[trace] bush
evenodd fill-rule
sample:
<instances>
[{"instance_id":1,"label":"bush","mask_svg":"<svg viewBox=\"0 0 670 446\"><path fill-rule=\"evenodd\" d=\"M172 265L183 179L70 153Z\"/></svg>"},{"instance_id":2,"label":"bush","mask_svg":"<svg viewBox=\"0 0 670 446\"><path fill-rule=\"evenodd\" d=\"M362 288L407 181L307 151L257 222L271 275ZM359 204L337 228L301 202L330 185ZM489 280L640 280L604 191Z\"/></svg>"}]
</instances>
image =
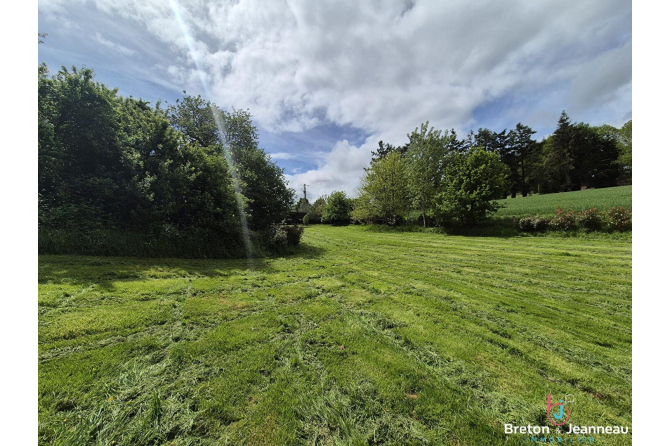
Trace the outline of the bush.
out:
<instances>
[{"instance_id":1,"label":"bush","mask_svg":"<svg viewBox=\"0 0 670 446\"><path fill-rule=\"evenodd\" d=\"M546 230L549 226L551 219L541 216L535 216L533 217L527 216L519 219L517 223L517 227L524 232L541 232Z\"/></svg>"},{"instance_id":2,"label":"bush","mask_svg":"<svg viewBox=\"0 0 670 446\"><path fill-rule=\"evenodd\" d=\"M547 217L542 216L538 216L534 218L533 223L533 229L538 232L541 232L547 230L551 221L551 219Z\"/></svg>"},{"instance_id":3,"label":"bush","mask_svg":"<svg viewBox=\"0 0 670 446\"><path fill-rule=\"evenodd\" d=\"M310 216L311 215L307 214L303 217L303 223L304 225L308 225L310 221Z\"/></svg>"},{"instance_id":4,"label":"bush","mask_svg":"<svg viewBox=\"0 0 670 446\"><path fill-rule=\"evenodd\" d=\"M597 208L591 208L583 211L577 214L576 219L576 223L587 232L596 231L602 229L603 225L603 217Z\"/></svg>"},{"instance_id":5,"label":"bush","mask_svg":"<svg viewBox=\"0 0 670 446\"><path fill-rule=\"evenodd\" d=\"M281 225L274 225L262 235L262 243L268 246L272 250L277 251L290 246L297 246L301 239L304 229L297 226Z\"/></svg>"},{"instance_id":6,"label":"bush","mask_svg":"<svg viewBox=\"0 0 670 446\"><path fill-rule=\"evenodd\" d=\"M606 220L607 226L609 230L623 231L627 231L632 230L632 209L620 206L618 207L613 207L608 210L606 216Z\"/></svg>"},{"instance_id":7,"label":"bush","mask_svg":"<svg viewBox=\"0 0 670 446\"><path fill-rule=\"evenodd\" d=\"M554 230L559 230L568 231L576 229L576 215L575 211L571 210L567 211L563 211L561 207L558 207L554 216L549 223L549 227Z\"/></svg>"},{"instance_id":8,"label":"bush","mask_svg":"<svg viewBox=\"0 0 670 446\"><path fill-rule=\"evenodd\" d=\"M535 230L534 221L535 221L534 217L526 216L528 217L522 217L518 220L517 224L519 229L524 232L530 232Z\"/></svg>"},{"instance_id":9,"label":"bush","mask_svg":"<svg viewBox=\"0 0 670 446\"><path fill-rule=\"evenodd\" d=\"M282 228L286 231L287 237L287 242L288 246L297 246L300 242L304 229L295 225L293 226L285 226Z\"/></svg>"}]
</instances>

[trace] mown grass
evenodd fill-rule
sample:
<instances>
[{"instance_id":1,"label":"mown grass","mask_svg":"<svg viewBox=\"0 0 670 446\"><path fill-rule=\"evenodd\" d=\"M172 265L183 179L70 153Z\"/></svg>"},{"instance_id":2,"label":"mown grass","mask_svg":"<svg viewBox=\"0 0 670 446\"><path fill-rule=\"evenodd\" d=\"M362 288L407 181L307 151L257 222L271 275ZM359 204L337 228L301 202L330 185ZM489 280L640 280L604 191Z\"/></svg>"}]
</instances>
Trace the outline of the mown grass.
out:
<instances>
[{"instance_id":1,"label":"mown grass","mask_svg":"<svg viewBox=\"0 0 670 446\"><path fill-rule=\"evenodd\" d=\"M546 395L574 394L570 421L582 425L631 425L631 238L593 237L568 238L550 237L491 238L422 233L375 233L359 227L308 226L300 253L282 258L245 260L187 260L41 256L39 269L39 444L77 445L214 444L447 444L470 445L526 443L527 436L505 436L503 423L546 425ZM596 436L596 444L631 444L631 436Z\"/></svg>"},{"instance_id":2,"label":"mown grass","mask_svg":"<svg viewBox=\"0 0 670 446\"><path fill-rule=\"evenodd\" d=\"M552 194L534 195L526 197L519 196L497 201L505 206L497 211L496 216L505 217L532 215L553 215L559 206L566 210L580 211L594 207L603 210L616 206L632 207L632 185L597 189L593 189Z\"/></svg>"}]
</instances>

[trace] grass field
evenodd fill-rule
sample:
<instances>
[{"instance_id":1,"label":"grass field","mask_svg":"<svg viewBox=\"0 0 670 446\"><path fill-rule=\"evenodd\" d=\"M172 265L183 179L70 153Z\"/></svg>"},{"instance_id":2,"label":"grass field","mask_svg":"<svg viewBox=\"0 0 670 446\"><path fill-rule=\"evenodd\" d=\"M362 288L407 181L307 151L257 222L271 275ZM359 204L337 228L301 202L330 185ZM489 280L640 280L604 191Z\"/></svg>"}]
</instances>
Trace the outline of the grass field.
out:
<instances>
[{"instance_id":1,"label":"grass field","mask_svg":"<svg viewBox=\"0 0 670 446\"><path fill-rule=\"evenodd\" d=\"M311 226L305 230L302 253L283 258L248 261L180 260L42 256L39 263L39 436L41 445L212 444L286 445L295 444L447 444L460 445L527 444L525 435L505 435L503 423L546 425L546 395L574 394L570 423L582 425L631 425L631 238L610 236L489 238L420 233L376 233L360 227ZM631 444L631 436L595 435L595 444Z\"/></svg>"},{"instance_id":2,"label":"grass field","mask_svg":"<svg viewBox=\"0 0 670 446\"><path fill-rule=\"evenodd\" d=\"M499 200L505 207L499 210L495 215L501 217L533 215L553 215L559 205L565 210L581 211L585 209L596 207L603 210L616 206L632 207L632 185L616 187L559 193L555 194L534 195L526 197L517 196L513 199Z\"/></svg>"}]
</instances>

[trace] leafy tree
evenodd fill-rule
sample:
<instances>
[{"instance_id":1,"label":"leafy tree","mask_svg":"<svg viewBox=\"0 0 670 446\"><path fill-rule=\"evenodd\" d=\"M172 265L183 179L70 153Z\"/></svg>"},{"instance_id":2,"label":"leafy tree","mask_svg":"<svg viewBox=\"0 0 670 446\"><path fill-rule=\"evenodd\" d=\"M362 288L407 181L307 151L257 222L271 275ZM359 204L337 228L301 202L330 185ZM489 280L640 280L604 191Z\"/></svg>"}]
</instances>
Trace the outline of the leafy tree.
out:
<instances>
[{"instance_id":1,"label":"leafy tree","mask_svg":"<svg viewBox=\"0 0 670 446\"><path fill-rule=\"evenodd\" d=\"M507 186L508 169L500 160L498 155L487 151L481 148L477 148L467 153L453 153L448 155L445 172L445 177L441 191L436 197L436 212L445 225L454 220L467 225L474 224L485 219L501 206L493 200L501 195Z\"/></svg>"},{"instance_id":2,"label":"leafy tree","mask_svg":"<svg viewBox=\"0 0 670 446\"><path fill-rule=\"evenodd\" d=\"M632 174L632 120L630 120L622 126L622 127L619 131L619 148L620 154L617 161L623 168L630 171L629 174Z\"/></svg>"},{"instance_id":3,"label":"leafy tree","mask_svg":"<svg viewBox=\"0 0 670 446\"><path fill-rule=\"evenodd\" d=\"M326 204L323 210L322 221L326 223L339 224L349 224L352 205L351 204L351 200L348 199L345 192L341 191L335 191L329 195L326 201Z\"/></svg>"},{"instance_id":4,"label":"leafy tree","mask_svg":"<svg viewBox=\"0 0 670 446\"><path fill-rule=\"evenodd\" d=\"M444 166L444 159L447 153L448 145L453 136L446 133L443 136L442 131L435 130L432 126L429 130L427 121L409 135L409 147L406 154L406 169L409 191L412 197L414 206L418 207L422 212L424 228L426 224L426 212L431 208L433 199L440 187Z\"/></svg>"},{"instance_id":5,"label":"leafy tree","mask_svg":"<svg viewBox=\"0 0 670 446\"><path fill-rule=\"evenodd\" d=\"M175 104L167 107L167 115L172 126L185 135L191 143L199 145L201 147L211 147L220 146L220 140L214 114L215 106L210 102L205 100L199 95L196 97L187 95L182 99L177 99Z\"/></svg>"},{"instance_id":6,"label":"leafy tree","mask_svg":"<svg viewBox=\"0 0 670 446\"><path fill-rule=\"evenodd\" d=\"M402 156L406 153L409 148L407 144L403 146L394 146L390 144L384 142L380 140L378 143L378 147L376 151L371 152L372 154L372 161L377 160L385 157L391 153L395 152L399 152Z\"/></svg>"},{"instance_id":7,"label":"leafy tree","mask_svg":"<svg viewBox=\"0 0 670 446\"><path fill-rule=\"evenodd\" d=\"M321 196L311 205L311 209L308 211L309 221L313 223L316 222L318 223L322 221L323 212L326 205L326 201L327 197Z\"/></svg>"},{"instance_id":8,"label":"leafy tree","mask_svg":"<svg viewBox=\"0 0 670 446\"><path fill-rule=\"evenodd\" d=\"M164 113L149 107L145 101L118 97L117 92L93 81L93 70L62 70L51 78L44 66L39 69L38 104L39 217L41 227L92 229L100 228L125 229L155 233L198 229L236 234L239 223L228 166L220 152L213 147L199 147L188 142L183 135L172 128Z\"/></svg>"},{"instance_id":9,"label":"leafy tree","mask_svg":"<svg viewBox=\"0 0 670 446\"><path fill-rule=\"evenodd\" d=\"M405 161L397 151L383 158L372 162L371 167L367 169L361 184L359 196L355 201L354 210L352 215L356 220L369 222L382 218L386 223L393 224L405 213L409 210L411 203Z\"/></svg>"},{"instance_id":10,"label":"leafy tree","mask_svg":"<svg viewBox=\"0 0 670 446\"><path fill-rule=\"evenodd\" d=\"M297 212L301 212L308 213L311 211L312 207L307 199L303 197L301 197L298 201L295 206L295 211Z\"/></svg>"},{"instance_id":11,"label":"leafy tree","mask_svg":"<svg viewBox=\"0 0 670 446\"><path fill-rule=\"evenodd\" d=\"M288 188L282 171L258 145L258 130L252 123L250 111L245 110L236 110L226 112L200 97L187 96L173 106L168 108L167 113L174 128L185 134L191 142L203 147L215 148L223 153L228 153L238 183L237 187L243 194L249 226L253 229L262 229L281 222L286 218L293 201L294 191ZM222 134L218 134L220 126Z\"/></svg>"}]
</instances>

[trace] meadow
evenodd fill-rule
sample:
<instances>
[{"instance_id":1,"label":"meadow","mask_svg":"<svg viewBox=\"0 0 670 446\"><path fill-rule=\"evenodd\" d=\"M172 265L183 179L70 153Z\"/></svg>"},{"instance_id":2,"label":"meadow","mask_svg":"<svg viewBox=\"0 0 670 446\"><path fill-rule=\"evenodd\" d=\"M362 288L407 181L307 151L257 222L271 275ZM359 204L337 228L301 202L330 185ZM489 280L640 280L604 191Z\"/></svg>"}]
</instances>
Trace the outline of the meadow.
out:
<instances>
[{"instance_id":1,"label":"meadow","mask_svg":"<svg viewBox=\"0 0 670 446\"><path fill-rule=\"evenodd\" d=\"M497 201L505 206L497 211L496 216L503 217L534 215L553 215L559 206L566 210L582 211L586 209L595 207L601 210L606 210L615 206L632 207L632 186L615 187L558 193L554 194L533 195L526 197L509 198Z\"/></svg>"},{"instance_id":2,"label":"meadow","mask_svg":"<svg viewBox=\"0 0 670 446\"><path fill-rule=\"evenodd\" d=\"M307 226L299 253L283 257L247 260L199 260L72 256L39 256L39 443L59 445L101 444L252 445L327 444L446 444L451 445L526 444L528 436L504 434L504 423L546 425L546 395L572 395L571 424L632 426L631 236L602 234L577 237L465 237L431 233L374 232L358 226L338 227ZM632 435L595 435L595 444L631 444Z\"/></svg>"}]
</instances>

